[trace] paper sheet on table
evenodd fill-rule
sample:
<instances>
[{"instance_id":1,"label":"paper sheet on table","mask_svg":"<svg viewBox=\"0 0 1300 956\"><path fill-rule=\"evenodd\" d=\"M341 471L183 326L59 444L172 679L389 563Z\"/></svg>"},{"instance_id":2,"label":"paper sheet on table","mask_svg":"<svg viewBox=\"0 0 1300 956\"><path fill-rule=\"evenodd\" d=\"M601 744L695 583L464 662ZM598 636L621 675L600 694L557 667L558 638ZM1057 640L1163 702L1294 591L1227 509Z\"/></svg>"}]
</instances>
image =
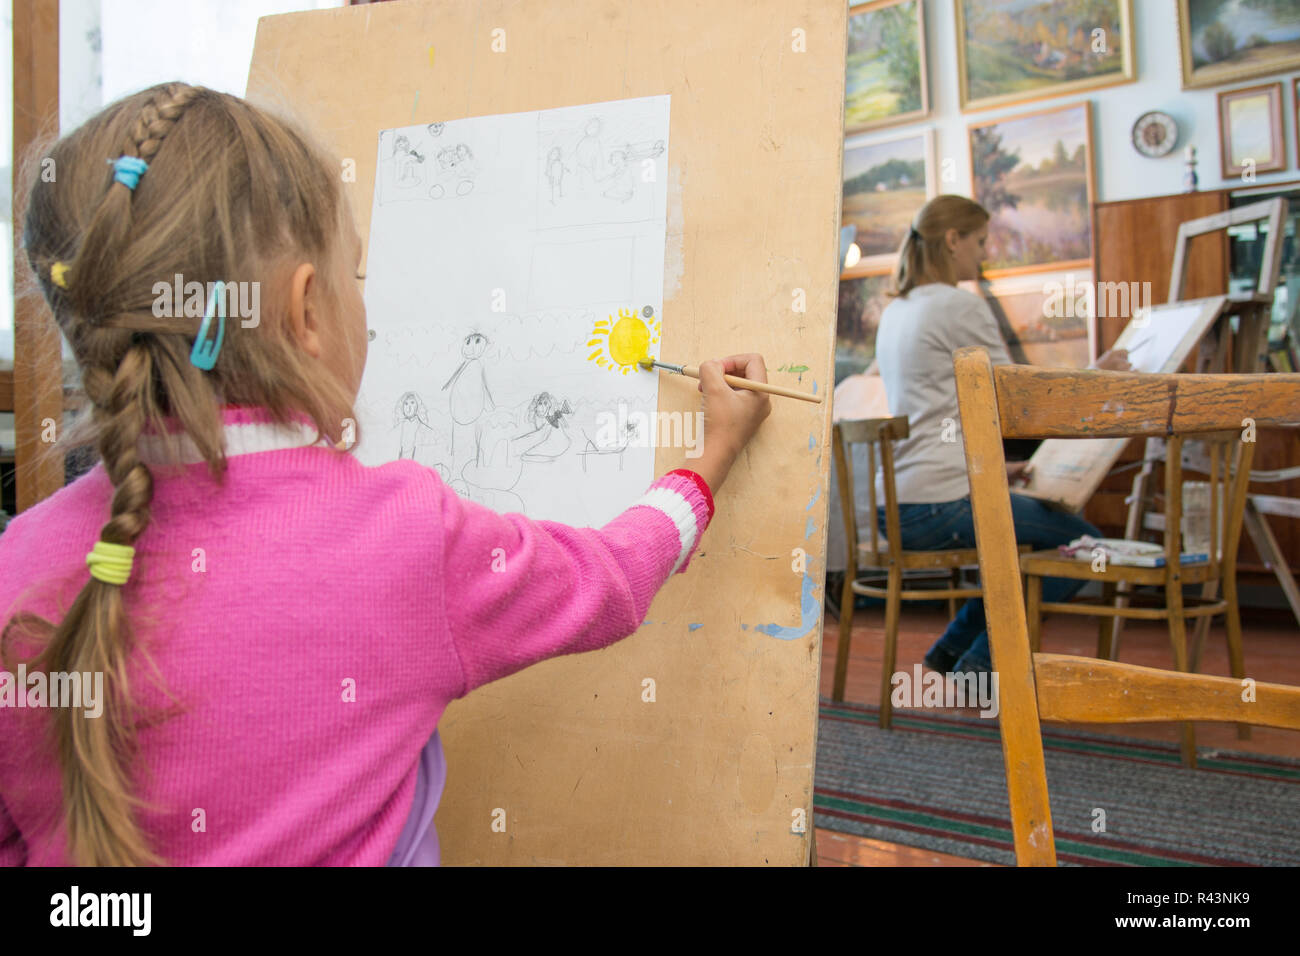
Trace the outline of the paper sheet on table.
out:
<instances>
[{"instance_id":1,"label":"paper sheet on table","mask_svg":"<svg viewBox=\"0 0 1300 956\"><path fill-rule=\"evenodd\" d=\"M670 96L664 95L531 112L470 118L380 131L364 296L372 338L358 403L360 437L355 453L367 465L408 457L437 470L458 493L495 509L584 526L604 523L630 504L653 479L659 374L636 370L634 350L657 356L662 307Z\"/></svg>"}]
</instances>

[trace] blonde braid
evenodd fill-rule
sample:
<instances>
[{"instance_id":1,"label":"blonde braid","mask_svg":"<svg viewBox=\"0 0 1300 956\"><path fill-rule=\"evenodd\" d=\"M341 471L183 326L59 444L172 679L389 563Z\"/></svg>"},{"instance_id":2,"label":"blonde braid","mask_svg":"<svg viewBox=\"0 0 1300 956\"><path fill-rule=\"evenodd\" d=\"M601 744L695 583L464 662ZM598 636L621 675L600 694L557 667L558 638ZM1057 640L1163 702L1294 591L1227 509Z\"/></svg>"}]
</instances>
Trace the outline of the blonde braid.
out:
<instances>
[{"instance_id":1,"label":"blonde braid","mask_svg":"<svg viewBox=\"0 0 1300 956\"><path fill-rule=\"evenodd\" d=\"M49 263L47 272L60 265L64 280L61 286L73 312L93 325L100 325L108 318L98 306L105 289L116 276L120 250L127 245L131 224L132 189L112 178L105 195L85 231L76 258L70 262ZM202 88L178 84L168 84L143 106L127 137L121 155L132 156L150 162L188 105L203 92ZM140 181L147 186L149 179L146 171Z\"/></svg>"},{"instance_id":2,"label":"blonde braid","mask_svg":"<svg viewBox=\"0 0 1300 956\"><path fill-rule=\"evenodd\" d=\"M88 718L80 707L63 708L55 716L55 733L61 767L67 844L72 859L80 865L148 865L160 863L134 816L140 801L133 794L131 774L137 739L129 689L128 663L133 642L121 586L92 577L84 586L41 658L50 671L103 674L107 698L100 718ZM73 338L83 359L83 387L90 402L103 465L114 489L109 518L100 531L100 541L132 548L149 523L154 477L139 456L138 444L148 422L159 418L152 336L106 326L93 307L97 276L107 276L116 260L116 250L129 233L132 190L115 181L95 215L83 241L71 289L81 317L101 320L82 324ZM174 84L144 106L132 129L126 154L150 161L198 89Z\"/></svg>"},{"instance_id":3,"label":"blonde braid","mask_svg":"<svg viewBox=\"0 0 1300 956\"><path fill-rule=\"evenodd\" d=\"M165 89L168 96L164 99L156 99L145 104L131 131L135 156L148 162L152 161L163 141L192 100L202 92L201 88L182 84L169 84Z\"/></svg>"},{"instance_id":4,"label":"blonde braid","mask_svg":"<svg viewBox=\"0 0 1300 956\"><path fill-rule=\"evenodd\" d=\"M53 671L105 674L104 717L87 718L81 708L66 708L57 714L57 743L62 766L66 830L70 855L80 865L141 865L158 863L132 813L139 801L131 797L130 766L135 752L136 734L130 711L128 664L131 647L130 630L121 587L91 579L49 647L48 666ZM100 433L99 450L114 488L110 518L100 531L101 540L131 547L147 526L154 479L139 457L137 442L143 430L154 377L150 348L140 340L131 343L114 373L102 367L86 370L85 386Z\"/></svg>"}]
</instances>

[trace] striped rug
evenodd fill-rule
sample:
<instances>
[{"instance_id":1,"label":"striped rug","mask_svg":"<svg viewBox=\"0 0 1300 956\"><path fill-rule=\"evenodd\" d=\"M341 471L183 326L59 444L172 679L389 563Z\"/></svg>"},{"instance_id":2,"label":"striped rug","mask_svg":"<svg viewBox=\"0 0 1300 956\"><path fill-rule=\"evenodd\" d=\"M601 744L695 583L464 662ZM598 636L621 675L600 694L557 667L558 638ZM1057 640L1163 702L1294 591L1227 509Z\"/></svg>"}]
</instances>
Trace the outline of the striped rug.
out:
<instances>
[{"instance_id":1,"label":"striped rug","mask_svg":"<svg viewBox=\"0 0 1300 956\"><path fill-rule=\"evenodd\" d=\"M1177 743L1044 729L1045 758L1058 862L1069 865L1191 866L1256 865L1300 865L1300 760L1200 748L1195 772L1181 767ZM941 711L895 710L893 731L878 729L876 708L821 700L814 801L817 827L990 862L1015 865L998 722Z\"/></svg>"}]
</instances>

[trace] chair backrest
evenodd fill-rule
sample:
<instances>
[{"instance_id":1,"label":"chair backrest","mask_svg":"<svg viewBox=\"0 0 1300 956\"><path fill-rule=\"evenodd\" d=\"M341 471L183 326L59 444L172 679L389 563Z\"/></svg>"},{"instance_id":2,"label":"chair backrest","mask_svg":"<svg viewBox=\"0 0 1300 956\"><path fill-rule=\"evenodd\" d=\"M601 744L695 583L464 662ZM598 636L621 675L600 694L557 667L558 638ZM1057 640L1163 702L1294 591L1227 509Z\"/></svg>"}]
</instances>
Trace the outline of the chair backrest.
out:
<instances>
[{"instance_id":1,"label":"chair backrest","mask_svg":"<svg viewBox=\"0 0 1300 956\"><path fill-rule=\"evenodd\" d=\"M1187 485L1181 481L1190 474L1205 476L1208 495L1208 563L1211 576L1235 574L1238 547L1242 531L1255 443L1241 441L1240 430L1200 436L1184 442L1180 436L1169 441L1149 440L1146 455L1160 468L1165 469L1165 506L1162 513L1146 513L1143 517L1143 529L1165 533L1163 539L1167 553L1174 544L1167 538L1171 524L1178 524L1181 532L1187 514L1187 503L1181 496L1169 497L1170 485L1179 481L1185 496ZM1179 453L1174 472L1170 473L1167 458L1176 448ZM1193 550L1183 538L1182 551Z\"/></svg>"},{"instance_id":2,"label":"chair backrest","mask_svg":"<svg viewBox=\"0 0 1300 956\"><path fill-rule=\"evenodd\" d=\"M1256 442L1241 441L1241 428L1233 431L1196 435L1194 440L1186 442L1180 434L1148 445L1147 454L1157 454L1158 467L1164 470L1164 506L1162 514L1146 514L1143 524L1144 529L1163 532L1167 577L1171 580L1182 572L1177 559L1181 552L1189 550L1182 540L1183 519L1186 515L1184 476L1191 472L1207 477L1209 516L1208 566L1211 576L1234 573L1248 495L1249 478ZM1188 466L1189 456L1196 464Z\"/></svg>"},{"instance_id":3,"label":"chair backrest","mask_svg":"<svg viewBox=\"0 0 1300 956\"><path fill-rule=\"evenodd\" d=\"M853 576L858 566L859 540L852 460L852 445L868 444L869 479L868 483L870 551L874 554L880 553L875 482L876 447L879 447L886 515L886 542L892 556L896 558L900 539L897 503L894 480L892 446L893 441L910 436L908 421L904 415L899 417L844 421L833 425L836 470L848 552L846 573Z\"/></svg>"},{"instance_id":4,"label":"chair backrest","mask_svg":"<svg viewBox=\"0 0 1300 956\"><path fill-rule=\"evenodd\" d=\"M1249 694L1236 679L1167 671L1081 657L1031 654L1002 444L1002 438L1180 437L1238 429L1242 445L1253 443L1255 428L1300 426L1300 374L1222 375L1150 374L1008 366L993 368L985 349L970 348L954 351L954 364L992 659L998 679L1001 730L1017 861L1022 865L1055 865L1055 854L1039 720L1100 723L1201 720L1226 721L1300 729L1300 688L1252 682ZM1171 447L1168 459L1177 477L1179 449ZM1168 547L1177 548L1177 526L1170 530ZM1171 494L1180 493L1180 484L1167 483ZM1244 480L1235 494L1246 493Z\"/></svg>"}]
</instances>

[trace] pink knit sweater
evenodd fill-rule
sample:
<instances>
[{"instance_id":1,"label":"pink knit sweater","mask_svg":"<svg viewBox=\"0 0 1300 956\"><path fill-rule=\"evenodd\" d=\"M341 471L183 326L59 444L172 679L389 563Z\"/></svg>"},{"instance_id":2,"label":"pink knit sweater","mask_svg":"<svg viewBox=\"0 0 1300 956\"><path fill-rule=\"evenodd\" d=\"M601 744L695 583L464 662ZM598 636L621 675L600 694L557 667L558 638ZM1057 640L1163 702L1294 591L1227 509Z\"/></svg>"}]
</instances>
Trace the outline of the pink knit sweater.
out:
<instances>
[{"instance_id":1,"label":"pink knit sweater","mask_svg":"<svg viewBox=\"0 0 1300 956\"><path fill-rule=\"evenodd\" d=\"M656 592L674 571L683 571L714 510L707 485L691 471L669 472L625 512L599 530L499 514L456 496L434 472L407 460L373 468L311 441L310 431L273 425L261 410L226 410L229 468L223 484L214 483L202 464L154 470L152 520L136 545L134 572L124 592L137 647L149 653L132 657L131 693L140 706L136 792L150 807L138 816L153 847L172 865L383 864L388 860L413 804L417 761L449 701L546 658L606 647L638 629ZM0 615L23 609L57 621L88 577L85 558L109 512L111 485L99 467L12 521L0 540ZM16 706L0 692L0 864L66 864L58 767L46 737L51 709ZM9 688L16 686L17 661L10 661ZM141 453L157 460L146 437Z\"/></svg>"}]
</instances>

